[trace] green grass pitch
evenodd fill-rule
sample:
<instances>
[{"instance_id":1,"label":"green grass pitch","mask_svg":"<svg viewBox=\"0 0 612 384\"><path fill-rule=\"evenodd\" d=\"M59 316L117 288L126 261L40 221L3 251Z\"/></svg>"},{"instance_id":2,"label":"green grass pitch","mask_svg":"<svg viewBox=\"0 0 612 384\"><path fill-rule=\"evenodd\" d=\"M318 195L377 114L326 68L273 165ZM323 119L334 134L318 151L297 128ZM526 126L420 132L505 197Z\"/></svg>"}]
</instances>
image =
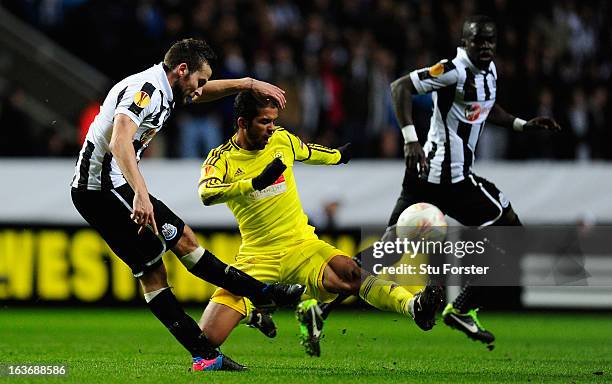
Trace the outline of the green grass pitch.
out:
<instances>
[{"instance_id":1,"label":"green grass pitch","mask_svg":"<svg viewBox=\"0 0 612 384\"><path fill-rule=\"evenodd\" d=\"M240 326L224 346L224 352L236 360L249 366L249 372L191 372L189 356L146 309L21 309L4 307L0 312L0 363L67 364L70 370L67 377L30 378L0 377L0 382L13 383L258 383L430 383L434 382L453 383L515 382L588 383L612 382L612 319L609 314L505 313L486 313L481 316L484 324L497 332L496 350L490 351L440 323L431 332L422 332L410 321L394 314L354 310L340 311L332 315L326 325L321 358L307 358L297 340L297 324L291 312L280 312L273 316L279 327L277 339L268 339L255 330ZM189 312L196 318L200 315L197 310Z\"/></svg>"}]
</instances>

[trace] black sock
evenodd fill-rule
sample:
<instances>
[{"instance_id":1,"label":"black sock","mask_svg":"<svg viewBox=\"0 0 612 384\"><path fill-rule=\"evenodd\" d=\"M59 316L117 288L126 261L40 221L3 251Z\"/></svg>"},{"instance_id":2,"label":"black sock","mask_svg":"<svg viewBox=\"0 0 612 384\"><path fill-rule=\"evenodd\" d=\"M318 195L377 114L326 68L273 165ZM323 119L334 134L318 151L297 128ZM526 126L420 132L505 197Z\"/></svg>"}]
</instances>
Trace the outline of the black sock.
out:
<instances>
[{"instance_id":1,"label":"black sock","mask_svg":"<svg viewBox=\"0 0 612 384\"><path fill-rule=\"evenodd\" d=\"M195 321L185 313L170 288L166 288L154 297L148 304L153 313L168 329L177 340L184 347L191 353L192 357L200 357L206 359L211 359L216 357L219 353L208 341Z\"/></svg>"},{"instance_id":2,"label":"black sock","mask_svg":"<svg viewBox=\"0 0 612 384\"><path fill-rule=\"evenodd\" d=\"M339 296L335 298L332 302L319 304L319 306L322 312L321 315L323 319L327 319L331 312L335 309L345 300L352 295L340 294Z\"/></svg>"},{"instance_id":3,"label":"black sock","mask_svg":"<svg viewBox=\"0 0 612 384\"><path fill-rule=\"evenodd\" d=\"M481 303L481 298L484 293L484 290L491 287L477 286L466 283L458 297L453 301L453 307L461 313L466 313L472 309L478 308Z\"/></svg>"},{"instance_id":4,"label":"black sock","mask_svg":"<svg viewBox=\"0 0 612 384\"><path fill-rule=\"evenodd\" d=\"M247 297L252 300L255 305L269 301L265 291L268 285L233 267L226 264L220 260L213 254L206 249L204 253L198 261L189 271L196 276L213 284L226 289L235 295Z\"/></svg>"}]
</instances>

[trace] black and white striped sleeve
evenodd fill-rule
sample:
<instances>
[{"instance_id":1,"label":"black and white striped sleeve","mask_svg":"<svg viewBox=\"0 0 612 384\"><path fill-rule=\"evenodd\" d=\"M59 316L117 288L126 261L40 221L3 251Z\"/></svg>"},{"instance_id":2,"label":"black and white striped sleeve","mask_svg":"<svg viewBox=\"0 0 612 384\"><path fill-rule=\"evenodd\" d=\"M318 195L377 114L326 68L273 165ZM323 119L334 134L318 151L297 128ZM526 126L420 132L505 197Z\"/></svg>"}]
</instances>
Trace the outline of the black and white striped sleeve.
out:
<instances>
[{"instance_id":1,"label":"black and white striped sleeve","mask_svg":"<svg viewBox=\"0 0 612 384\"><path fill-rule=\"evenodd\" d=\"M149 82L128 85L117 94L117 98L115 111L115 115L120 113L127 115L138 127L146 117L154 110L154 102L160 103L159 97L155 96L155 87Z\"/></svg>"},{"instance_id":2,"label":"black and white striped sleeve","mask_svg":"<svg viewBox=\"0 0 612 384\"><path fill-rule=\"evenodd\" d=\"M425 94L457 83L458 81L459 75L454 64L450 61L446 60L442 60L435 65L414 71L410 73L410 77L415 88L419 94Z\"/></svg>"}]
</instances>

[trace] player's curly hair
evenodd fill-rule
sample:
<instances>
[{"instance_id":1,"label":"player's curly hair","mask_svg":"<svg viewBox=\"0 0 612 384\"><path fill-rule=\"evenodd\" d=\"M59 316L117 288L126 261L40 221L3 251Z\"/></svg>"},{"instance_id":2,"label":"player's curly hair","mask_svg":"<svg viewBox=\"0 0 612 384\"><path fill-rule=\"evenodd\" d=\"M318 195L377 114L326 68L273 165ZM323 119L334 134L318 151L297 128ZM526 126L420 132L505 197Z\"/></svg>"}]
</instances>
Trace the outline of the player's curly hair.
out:
<instances>
[{"instance_id":1,"label":"player's curly hair","mask_svg":"<svg viewBox=\"0 0 612 384\"><path fill-rule=\"evenodd\" d=\"M211 47L203 40L188 38L176 42L169 48L164 57L164 63L168 68L173 69L181 63L186 63L190 72L199 71L206 62L212 67L212 66L217 57Z\"/></svg>"},{"instance_id":2,"label":"player's curly hair","mask_svg":"<svg viewBox=\"0 0 612 384\"><path fill-rule=\"evenodd\" d=\"M267 107L280 108L276 100L272 98L268 98L262 99L255 97L253 93L249 91L242 91L236 96L233 107L234 113L234 128L238 130L238 118L241 117L245 118L250 123L258 114L258 110Z\"/></svg>"}]
</instances>

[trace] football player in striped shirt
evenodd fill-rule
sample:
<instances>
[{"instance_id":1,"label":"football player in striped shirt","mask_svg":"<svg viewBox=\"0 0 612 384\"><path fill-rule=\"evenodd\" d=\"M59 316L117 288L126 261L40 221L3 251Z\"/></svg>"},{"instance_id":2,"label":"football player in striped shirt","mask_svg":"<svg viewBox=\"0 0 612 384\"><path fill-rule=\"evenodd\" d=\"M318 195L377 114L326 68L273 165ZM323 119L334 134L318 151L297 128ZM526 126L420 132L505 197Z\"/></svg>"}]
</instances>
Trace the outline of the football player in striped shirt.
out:
<instances>
[{"instance_id":1,"label":"football player in striped shirt","mask_svg":"<svg viewBox=\"0 0 612 384\"><path fill-rule=\"evenodd\" d=\"M297 302L303 291L303 286L282 284L274 285L262 283L241 271L228 266L199 244L192 230L162 202L149 194L138 164L143 152L171 114L176 102L201 102L210 101L245 89L252 90L261 96L277 98L282 105L285 101L280 89L270 84L248 78L231 80L209 80L212 73L211 64L215 56L211 48L203 40L185 39L174 44L167 52L162 62L144 71L127 77L112 87L88 132L75 168L71 192L73 203L84 219L99 232L117 256L129 266L141 285L149 308L179 342L192 354L194 370L241 370L245 368L222 354L210 344L194 320L185 313L168 285L162 255L170 249L192 274L216 285L226 287L234 293L248 296L260 306Z\"/></svg>"},{"instance_id":2,"label":"football player in striped shirt","mask_svg":"<svg viewBox=\"0 0 612 384\"><path fill-rule=\"evenodd\" d=\"M495 103L497 91L497 73L494 61L497 41L497 26L488 16L469 17L463 24L461 42L454 59L441 61L430 67L413 71L409 74L394 81L391 86L396 116L402 128L405 144L406 168L402 191L387 225L393 226L406 207L418 202L427 202L435 205L448 215L465 225L479 227L490 226L520 226L521 222L505 195L491 182L474 174L472 168L477 143L486 121L521 132L538 130L559 131L561 127L550 117L536 117L527 121L512 115ZM467 334L470 338L487 343L494 342L494 336L482 326L477 317L479 298L486 292L483 287L467 285L453 303L449 303L442 313L446 324ZM419 142L412 118L412 101L411 96L416 93L420 94L431 93L433 98L433 114L424 148ZM490 295L493 287L486 287Z\"/></svg>"}]
</instances>

